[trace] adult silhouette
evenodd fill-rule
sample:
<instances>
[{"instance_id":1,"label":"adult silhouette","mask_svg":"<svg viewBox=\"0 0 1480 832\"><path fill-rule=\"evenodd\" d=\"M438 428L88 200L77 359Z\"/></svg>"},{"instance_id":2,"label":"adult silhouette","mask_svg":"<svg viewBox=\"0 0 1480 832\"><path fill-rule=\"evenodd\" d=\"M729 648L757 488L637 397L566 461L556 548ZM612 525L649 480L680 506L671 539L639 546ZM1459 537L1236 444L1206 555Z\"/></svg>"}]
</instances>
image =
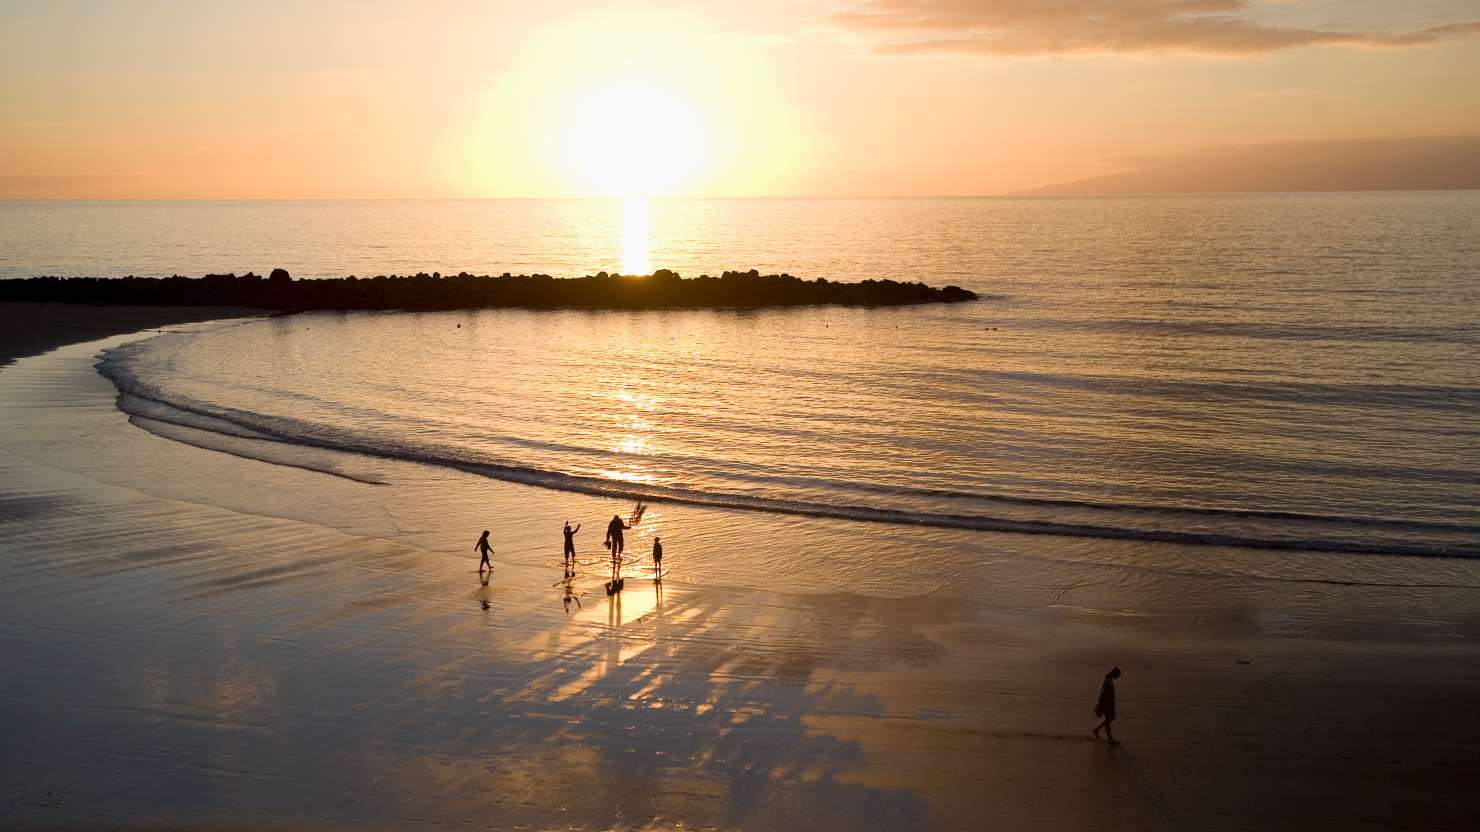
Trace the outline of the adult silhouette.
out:
<instances>
[{"instance_id":1,"label":"adult silhouette","mask_svg":"<svg viewBox=\"0 0 1480 832\"><path fill-rule=\"evenodd\" d=\"M1116 716L1116 693L1114 681L1122 676L1122 672L1119 667L1114 667L1105 674L1098 700L1093 713L1103 719L1092 731L1095 737L1099 738L1099 732L1103 729L1109 744L1114 745L1119 743L1113 736L1112 724Z\"/></svg>"},{"instance_id":2,"label":"adult silhouette","mask_svg":"<svg viewBox=\"0 0 1480 832\"><path fill-rule=\"evenodd\" d=\"M481 556L478 572L481 574L486 565L490 573L492 568L490 556L493 552L488 540L489 534L489 530L484 530L475 545L475 550L480 552Z\"/></svg>"},{"instance_id":3,"label":"adult silhouette","mask_svg":"<svg viewBox=\"0 0 1480 832\"><path fill-rule=\"evenodd\" d=\"M624 530L631 528L618 515L614 515L607 528L606 544L611 551L612 573L611 583L608 585L610 593L620 589L619 583L624 547Z\"/></svg>"},{"instance_id":4,"label":"adult silhouette","mask_svg":"<svg viewBox=\"0 0 1480 832\"><path fill-rule=\"evenodd\" d=\"M605 545L611 549L613 558L619 558L624 549L624 530L632 528L618 515L614 515L607 528Z\"/></svg>"}]
</instances>

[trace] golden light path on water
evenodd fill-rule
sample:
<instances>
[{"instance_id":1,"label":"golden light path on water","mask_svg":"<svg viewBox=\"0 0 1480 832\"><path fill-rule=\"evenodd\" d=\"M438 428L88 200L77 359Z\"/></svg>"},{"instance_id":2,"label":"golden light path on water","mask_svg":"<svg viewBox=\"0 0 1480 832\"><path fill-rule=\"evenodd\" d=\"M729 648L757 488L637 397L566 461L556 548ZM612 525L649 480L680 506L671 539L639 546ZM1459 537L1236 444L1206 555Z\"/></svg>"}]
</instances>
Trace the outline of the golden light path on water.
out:
<instances>
[{"instance_id":1,"label":"golden light path on water","mask_svg":"<svg viewBox=\"0 0 1480 832\"><path fill-rule=\"evenodd\" d=\"M650 259L650 227L648 199L642 196L629 196L623 199L621 223L622 233L621 271L625 274L650 274L652 270Z\"/></svg>"}]
</instances>

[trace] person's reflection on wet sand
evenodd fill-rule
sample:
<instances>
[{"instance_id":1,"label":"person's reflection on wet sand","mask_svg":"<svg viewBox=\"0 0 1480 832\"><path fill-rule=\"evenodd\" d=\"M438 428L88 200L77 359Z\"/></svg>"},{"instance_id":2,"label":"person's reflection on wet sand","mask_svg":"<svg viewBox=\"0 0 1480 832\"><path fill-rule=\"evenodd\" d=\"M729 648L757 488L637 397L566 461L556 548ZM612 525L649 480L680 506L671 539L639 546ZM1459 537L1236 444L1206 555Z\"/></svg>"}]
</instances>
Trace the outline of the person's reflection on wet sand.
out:
<instances>
[{"instance_id":1,"label":"person's reflection on wet sand","mask_svg":"<svg viewBox=\"0 0 1480 832\"><path fill-rule=\"evenodd\" d=\"M581 608L581 603L578 595L573 592L573 580L576 574L574 563L566 564L564 571L563 592L563 605L565 613L569 615L572 601L574 601L578 610Z\"/></svg>"},{"instance_id":2,"label":"person's reflection on wet sand","mask_svg":"<svg viewBox=\"0 0 1480 832\"><path fill-rule=\"evenodd\" d=\"M481 589L476 595L479 600L479 605L482 610L487 611L491 609L491 605L487 595L486 589L490 584L492 573L491 569L486 572L480 569L478 574L478 578Z\"/></svg>"},{"instance_id":3,"label":"person's reflection on wet sand","mask_svg":"<svg viewBox=\"0 0 1480 832\"><path fill-rule=\"evenodd\" d=\"M622 622L621 603L621 592L608 595L608 627L620 627Z\"/></svg>"}]
</instances>

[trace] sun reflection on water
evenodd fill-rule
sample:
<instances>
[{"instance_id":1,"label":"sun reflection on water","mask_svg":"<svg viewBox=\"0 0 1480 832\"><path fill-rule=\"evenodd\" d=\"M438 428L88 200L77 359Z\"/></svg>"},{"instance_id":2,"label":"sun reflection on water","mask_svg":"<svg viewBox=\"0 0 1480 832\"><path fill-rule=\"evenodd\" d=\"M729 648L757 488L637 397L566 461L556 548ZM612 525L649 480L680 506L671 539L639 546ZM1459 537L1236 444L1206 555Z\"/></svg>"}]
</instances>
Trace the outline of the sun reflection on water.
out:
<instances>
[{"instance_id":1,"label":"sun reflection on water","mask_svg":"<svg viewBox=\"0 0 1480 832\"><path fill-rule=\"evenodd\" d=\"M657 401L656 397L649 394L632 392L623 387L617 392L617 397L627 404L637 409L650 411L655 408Z\"/></svg>"},{"instance_id":2,"label":"sun reflection on water","mask_svg":"<svg viewBox=\"0 0 1480 832\"><path fill-rule=\"evenodd\" d=\"M652 271L650 260L649 242L650 230L648 201L645 197L634 196L623 199L622 216L622 274L631 274L646 275Z\"/></svg>"},{"instance_id":3,"label":"sun reflection on water","mask_svg":"<svg viewBox=\"0 0 1480 832\"><path fill-rule=\"evenodd\" d=\"M606 468L596 470L597 475L602 478L638 484L651 484L657 481L653 475L636 471Z\"/></svg>"},{"instance_id":4,"label":"sun reflection on water","mask_svg":"<svg viewBox=\"0 0 1480 832\"><path fill-rule=\"evenodd\" d=\"M648 442L653 430L653 423L642 414L656 411L657 398L646 393L634 393L624 388L617 391L616 396L625 412L615 415L617 430L614 442L611 447L612 452L633 455L645 455L651 452Z\"/></svg>"},{"instance_id":5,"label":"sun reflection on water","mask_svg":"<svg viewBox=\"0 0 1480 832\"><path fill-rule=\"evenodd\" d=\"M633 436L624 438L616 443L612 450L619 453L641 455L648 453L647 444L647 438L644 436Z\"/></svg>"}]
</instances>

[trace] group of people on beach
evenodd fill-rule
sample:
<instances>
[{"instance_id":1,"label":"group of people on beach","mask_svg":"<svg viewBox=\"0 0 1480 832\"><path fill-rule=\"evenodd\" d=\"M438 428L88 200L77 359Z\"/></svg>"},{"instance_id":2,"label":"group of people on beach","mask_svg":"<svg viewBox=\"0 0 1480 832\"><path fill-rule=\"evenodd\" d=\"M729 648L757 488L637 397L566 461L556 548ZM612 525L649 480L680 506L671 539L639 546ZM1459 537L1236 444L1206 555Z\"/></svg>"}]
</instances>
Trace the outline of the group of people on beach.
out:
<instances>
[{"instance_id":1,"label":"group of people on beach","mask_svg":"<svg viewBox=\"0 0 1480 832\"><path fill-rule=\"evenodd\" d=\"M1113 667L1105 674L1093 714L1102 720L1091 731L1095 738L1100 740L1103 729L1105 741L1112 745L1119 744L1113 734L1113 723L1116 717L1116 697L1115 682L1122 674L1120 667ZM619 580L624 557L625 542L624 535L641 516L644 506L639 503L630 523L617 514L608 523L604 547L610 551L613 585ZM572 526L567 520L563 528L563 561L567 567L567 577L571 576L576 558L574 535L580 531L581 525ZM492 568L490 557L493 551L488 541L489 531L485 530L474 547L481 555L479 570L480 576L486 566L491 574ZM663 552L660 538L655 537L652 554L655 570L655 581L661 581ZM566 608L570 603L570 592L567 586Z\"/></svg>"},{"instance_id":2,"label":"group of people on beach","mask_svg":"<svg viewBox=\"0 0 1480 832\"><path fill-rule=\"evenodd\" d=\"M633 513L631 521L624 520L620 515L614 515L608 523L603 546L609 550L612 569L612 581L616 582L620 577L625 555L625 531L630 529L639 520L646 507L640 502ZM566 562L573 564L576 558L574 535L582 528L579 523L573 528L567 520L562 531L564 539L563 557ZM654 537L652 555L655 572L655 580L661 580L663 551L661 538Z\"/></svg>"},{"instance_id":3,"label":"group of people on beach","mask_svg":"<svg viewBox=\"0 0 1480 832\"><path fill-rule=\"evenodd\" d=\"M609 550L612 569L612 582L620 580L625 551L625 532L638 522L646 507L639 502L629 521L615 514L608 524L603 546ZM563 538L563 562L572 566L576 559L575 536L582 526L578 523L573 528L570 522L566 521L562 530ZM484 530L473 548L480 554L479 575L486 569L492 573L491 555L495 553L489 541L490 531ZM652 557L654 564L655 580L661 581L663 552L661 538L655 537L653 543Z\"/></svg>"}]
</instances>

